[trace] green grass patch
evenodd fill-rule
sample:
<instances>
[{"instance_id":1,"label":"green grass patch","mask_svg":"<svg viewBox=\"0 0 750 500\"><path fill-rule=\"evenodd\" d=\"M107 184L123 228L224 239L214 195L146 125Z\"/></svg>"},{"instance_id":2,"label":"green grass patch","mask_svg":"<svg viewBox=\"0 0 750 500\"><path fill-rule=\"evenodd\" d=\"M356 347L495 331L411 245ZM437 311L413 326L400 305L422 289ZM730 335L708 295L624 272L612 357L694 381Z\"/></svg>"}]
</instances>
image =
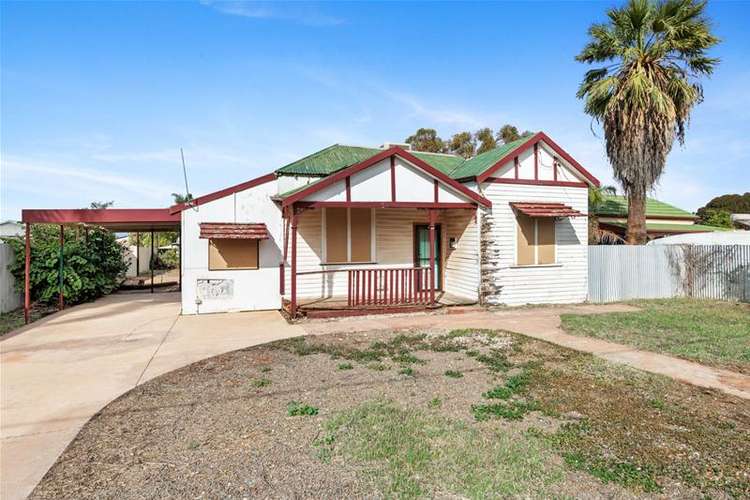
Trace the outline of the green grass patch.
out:
<instances>
[{"instance_id":1,"label":"green grass patch","mask_svg":"<svg viewBox=\"0 0 750 500\"><path fill-rule=\"evenodd\" d=\"M669 299L633 302L642 310L635 312L630 312L584 315L562 314L562 328L573 334L594 337L628 345L641 349L673 355L706 364L750 373L750 305L721 301L689 299Z\"/></svg>"},{"instance_id":2,"label":"green grass patch","mask_svg":"<svg viewBox=\"0 0 750 500\"><path fill-rule=\"evenodd\" d=\"M291 401L287 406L287 412L288 416L313 416L318 414L319 409L313 406L303 403L296 401Z\"/></svg>"},{"instance_id":3,"label":"green grass patch","mask_svg":"<svg viewBox=\"0 0 750 500\"><path fill-rule=\"evenodd\" d=\"M474 416L477 421L483 421L495 418L502 418L508 420L522 420L526 414L539 408L536 403L516 400L493 403L472 405L471 409Z\"/></svg>"},{"instance_id":4,"label":"green grass patch","mask_svg":"<svg viewBox=\"0 0 750 500\"><path fill-rule=\"evenodd\" d=\"M356 469L375 482L385 497L406 498L453 496L472 498L536 497L548 496L550 486L562 479L562 469L553 463L552 456L541 440L488 431L484 433L462 422L412 409L404 409L391 402L376 401L365 403L335 416L324 423L324 436L314 443L324 461L335 455L362 465Z\"/></svg>"},{"instance_id":5,"label":"green grass patch","mask_svg":"<svg viewBox=\"0 0 750 500\"><path fill-rule=\"evenodd\" d=\"M269 379L265 378L258 378L260 379L256 379L251 382L254 387L260 388L265 387L269 385L273 382Z\"/></svg>"},{"instance_id":6,"label":"green grass patch","mask_svg":"<svg viewBox=\"0 0 750 500\"><path fill-rule=\"evenodd\" d=\"M444 373L445 376L451 378L461 378L463 377L463 373L457 370L446 370Z\"/></svg>"},{"instance_id":7,"label":"green grass patch","mask_svg":"<svg viewBox=\"0 0 750 500\"><path fill-rule=\"evenodd\" d=\"M438 397L433 397L428 403L428 407L433 409L440 408L442 405L442 400Z\"/></svg>"},{"instance_id":8,"label":"green grass patch","mask_svg":"<svg viewBox=\"0 0 750 500\"><path fill-rule=\"evenodd\" d=\"M338 364L337 369L340 370L349 370L353 369L353 364L348 362L344 363L342 363Z\"/></svg>"},{"instance_id":9,"label":"green grass patch","mask_svg":"<svg viewBox=\"0 0 750 500\"><path fill-rule=\"evenodd\" d=\"M264 366L260 368L260 372L263 373L267 373L273 370L271 369L273 368L266 366Z\"/></svg>"},{"instance_id":10,"label":"green grass patch","mask_svg":"<svg viewBox=\"0 0 750 500\"><path fill-rule=\"evenodd\" d=\"M398 373L403 375L410 376L414 376L414 372L413 368L409 367L402 367L399 371Z\"/></svg>"}]
</instances>

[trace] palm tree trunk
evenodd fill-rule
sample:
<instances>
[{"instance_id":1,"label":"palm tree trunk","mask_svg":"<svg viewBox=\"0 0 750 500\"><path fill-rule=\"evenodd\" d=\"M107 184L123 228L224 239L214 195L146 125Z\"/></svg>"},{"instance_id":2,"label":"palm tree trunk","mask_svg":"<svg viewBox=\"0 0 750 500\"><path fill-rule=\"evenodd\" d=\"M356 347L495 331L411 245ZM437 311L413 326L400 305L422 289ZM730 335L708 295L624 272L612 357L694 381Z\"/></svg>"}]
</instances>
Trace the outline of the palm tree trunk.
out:
<instances>
[{"instance_id":1,"label":"palm tree trunk","mask_svg":"<svg viewBox=\"0 0 750 500\"><path fill-rule=\"evenodd\" d=\"M630 192L628 195L628 212L627 243L631 245L641 245L647 242L645 209L646 199L645 195Z\"/></svg>"}]
</instances>

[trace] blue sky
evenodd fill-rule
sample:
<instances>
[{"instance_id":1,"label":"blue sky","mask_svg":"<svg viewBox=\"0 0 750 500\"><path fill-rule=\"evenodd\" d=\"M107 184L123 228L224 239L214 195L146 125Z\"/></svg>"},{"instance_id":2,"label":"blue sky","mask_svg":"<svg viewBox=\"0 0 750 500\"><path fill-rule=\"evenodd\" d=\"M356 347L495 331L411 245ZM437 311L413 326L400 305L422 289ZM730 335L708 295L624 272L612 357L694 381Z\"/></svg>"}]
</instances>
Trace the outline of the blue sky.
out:
<instances>
[{"instance_id":1,"label":"blue sky","mask_svg":"<svg viewBox=\"0 0 750 500\"><path fill-rule=\"evenodd\" d=\"M544 130L605 183L612 183L601 136L574 95L586 67L572 60L586 41L586 29L614 3L289 3L186 2L170 3L3 3L0 7L1 103L0 219L19 218L21 208L86 207L92 200L114 200L117 207L168 206L173 191L184 191L178 148L185 149L191 192L198 195L253 178L332 143L371 145L401 141L420 126L436 128L445 139L457 131L513 123L522 129ZM707 10L723 43L713 53L723 60L714 77L705 83L705 102L694 111L685 147L675 146L656 195L689 210L698 208L715 195L750 190L750 37L746 23L750 16L750 2L712 2Z\"/></svg>"}]
</instances>

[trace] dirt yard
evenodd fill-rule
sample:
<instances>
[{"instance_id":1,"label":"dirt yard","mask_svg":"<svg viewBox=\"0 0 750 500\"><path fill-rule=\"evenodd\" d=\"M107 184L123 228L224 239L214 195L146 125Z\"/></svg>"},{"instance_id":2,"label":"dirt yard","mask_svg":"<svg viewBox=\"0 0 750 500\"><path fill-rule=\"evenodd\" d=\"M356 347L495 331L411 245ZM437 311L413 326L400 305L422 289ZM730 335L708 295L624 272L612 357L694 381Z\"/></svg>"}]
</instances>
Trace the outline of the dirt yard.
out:
<instances>
[{"instance_id":1,"label":"dirt yard","mask_svg":"<svg viewBox=\"0 0 750 500\"><path fill-rule=\"evenodd\" d=\"M509 333L474 330L435 331L430 330L304 337L226 354L162 376L124 395L93 417L32 494L32 498L128 498L451 497L488 498L529 497L627 498L634 497L740 498L750 496L750 441L750 402L606 363L593 357Z\"/></svg>"}]
</instances>

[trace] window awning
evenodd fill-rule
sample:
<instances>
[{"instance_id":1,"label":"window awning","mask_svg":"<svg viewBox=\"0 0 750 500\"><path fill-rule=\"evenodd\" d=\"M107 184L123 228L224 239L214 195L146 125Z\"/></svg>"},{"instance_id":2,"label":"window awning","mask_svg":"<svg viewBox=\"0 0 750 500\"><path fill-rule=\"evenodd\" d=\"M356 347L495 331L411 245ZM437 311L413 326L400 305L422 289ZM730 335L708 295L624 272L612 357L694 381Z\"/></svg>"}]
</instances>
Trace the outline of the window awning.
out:
<instances>
[{"instance_id":1,"label":"window awning","mask_svg":"<svg viewBox=\"0 0 750 500\"><path fill-rule=\"evenodd\" d=\"M583 216L586 215L562 203L527 202L512 202L511 206L523 214L530 217L572 217Z\"/></svg>"},{"instance_id":2,"label":"window awning","mask_svg":"<svg viewBox=\"0 0 750 500\"><path fill-rule=\"evenodd\" d=\"M200 238L207 239L269 239L270 237L267 229L265 223L200 223Z\"/></svg>"}]
</instances>

